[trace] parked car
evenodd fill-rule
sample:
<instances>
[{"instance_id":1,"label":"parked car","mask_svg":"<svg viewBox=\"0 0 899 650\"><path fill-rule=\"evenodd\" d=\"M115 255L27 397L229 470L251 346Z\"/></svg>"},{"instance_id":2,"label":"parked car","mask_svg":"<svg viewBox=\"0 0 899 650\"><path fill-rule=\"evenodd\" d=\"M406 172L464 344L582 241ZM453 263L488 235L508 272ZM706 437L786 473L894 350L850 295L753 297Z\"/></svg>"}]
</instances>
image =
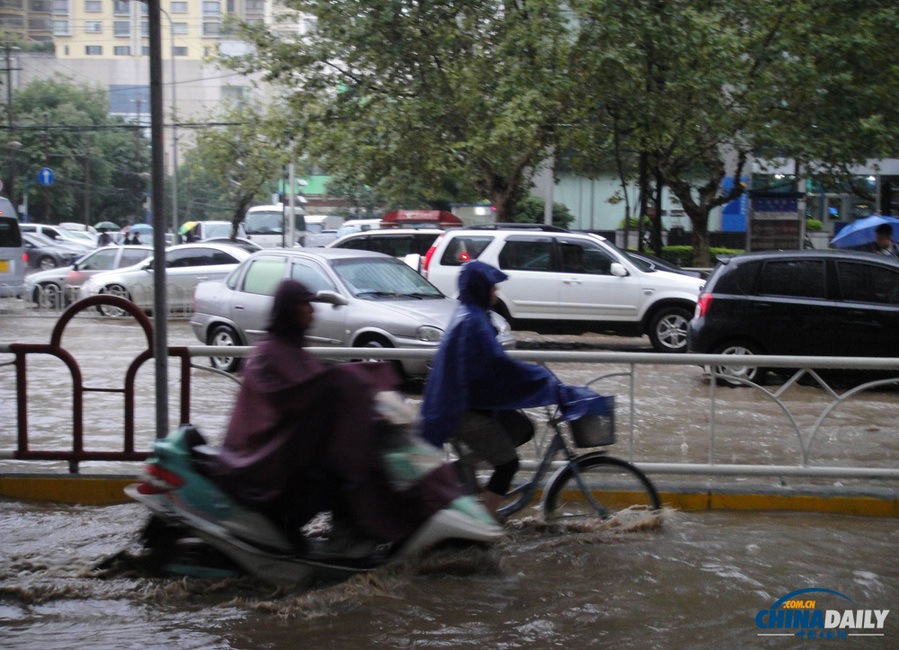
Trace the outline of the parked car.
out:
<instances>
[{"instance_id":1,"label":"parked car","mask_svg":"<svg viewBox=\"0 0 899 650\"><path fill-rule=\"evenodd\" d=\"M42 307L53 308L66 305L76 299L81 285L91 276L102 272L136 265L152 255L154 249L150 246L138 245L134 246L110 246L97 249L77 260L71 265L30 274L26 279L26 295L35 303Z\"/></svg>"},{"instance_id":2,"label":"parked car","mask_svg":"<svg viewBox=\"0 0 899 650\"><path fill-rule=\"evenodd\" d=\"M627 257L639 265L645 270L653 271L657 270L671 272L698 278L702 278L703 274L698 271L685 269L673 263L667 261L650 253L627 250L625 253Z\"/></svg>"},{"instance_id":3,"label":"parked car","mask_svg":"<svg viewBox=\"0 0 899 650\"><path fill-rule=\"evenodd\" d=\"M232 222L223 220L211 220L207 221L189 222L194 225L188 232L183 235L183 241L188 243L202 241L208 241L212 239L230 239L233 228ZM242 223L238 225L237 238L246 238L246 232Z\"/></svg>"},{"instance_id":4,"label":"parked car","mask_svg":"<svg viewBox=\"0 0 899 650\"><path fill-rule=\"evenodd\" d=\"M172 310L187 312L191 310L194 290L199 283L206 280L222 279L251 254L238 247L218 244L199 243L174 246L167 249L165 264L168 308ZM155 258L150 258L134 266L97 274L88 279L81 287L79 295L83 298L91 295L106 294L120 296L130 300L146 311L151 311L153 303ZM99 310L104 316L119 316L123 313L118 308L104 305Z\"/></svg>"},{"instance_id":5,"label":"parked car","mask_svg":"<svg viewBox=\"0 0 899 650\"><path fill-rule=\"evenodd\" d=\"M370 230L357 232L346 235L328 245L328 247L345 248L378 252L392 256L402 260L415 270L420 271L421 261L436 239L446 231L434 228L406 229L391 229Z\"/></svg>"},{"instance_id":6,"label":"parked car","mask_svg":"<svg viewBox=\"0 0 899 650\"><path fill-rule=\"evenodd\" d=\"M28 268L46 270L70 265L85 254L85 247L78 245L69 244L62 241L54 241L38 233L22 233L23 244L27 258Z\"/></svg>"},{"instance_id":7,"label":"parked car","mask_svg":"<svg viewBox=\"0 0 899 650\"><path fill-rule=\"evenodd\" d=\"M294 278L318 294L319 301L315 306L315 323L306 336L311 346L435 349L450 322L457 301L448 298L409 267L395 258L377 253L338 248L295 249L269 249L253 254L223 281L200 283L195 292L195 311L190 321L196 337L203 343L223 347L255 344L264 333L276 288L283 278ZM409 377L424 376L430 366L427 360L404 360L400 369ZM514 339L506 322L497 315L494 320L500 342L506 347L514 347ZM214 367L228 371L236 369L239 359L223 356L211 358Z\"/></svg>"},{"instance_id":8,"label":"parked car","mask_svg":"<svg viewBox=\"0 0 899 650\"><path fill-rule=\"evenodd\" d=\"M493 226L461 228L447 231L438 238L425 256L422 274L448 296L457 296L457 279L463 263L476 259L503 270L510 278L499 284L497 310L517 329L527 329L545 333L574 333L595 332L637 336L647 334L657 352L682 352L686 350L686 329L695 307L703 280L665 271L646 270L605 239L597 235L571 232L552 226L528 226L524 224L498 224Z\"/></svg>"},{"instance_id":9,"label":"parked car","mask_svg":"<svg viewBox=\"0 0 899 650\"><path fill-rule=\"evenodd\" d=\"M96 247L96 240L88 233L71 231L61 226L56 225L25 223L20 225L20 230L24 233L35 233L43 235L54 241L77 244L83 247L86 252Z\"/></svg>"},{"instance_id":10,"label":"parked car","mask_svg":"<svg viewBox=\"0 0 899 650\"><path fill-rule=\"evenodd\" d=\"M889 257L846 251L819 250L751 253L722 260L712 273L701 295L688 332L690 352L742 355L768 354L773 355L894 357L899 355L899 261ZM718 372L752 381L759 381L767 371L754 367L722 367Z\"/></svg>"},{"instance_id":11,"label":"parked car","mask_svg":"<svg viewBox=\"0 0 899 650\"><path fill-rule=\"evenodd\" d=\"M21 297L25 290L26 255L16 213L13 205L6 197L0 197L0 297Z\"/></svg>"},{"instance_id":12,"label":"parked car","mask_svg":"<svg viewBox=\"0 0 899 650\"><path fill-rule=\"evenodd\" d=\"M236 238L233 240L228 237L215 237L204 241L207 243L211 243L237 246L251 253L264 249L262 246L250 240L243 238Z\"/></svg>"}]
</instances>

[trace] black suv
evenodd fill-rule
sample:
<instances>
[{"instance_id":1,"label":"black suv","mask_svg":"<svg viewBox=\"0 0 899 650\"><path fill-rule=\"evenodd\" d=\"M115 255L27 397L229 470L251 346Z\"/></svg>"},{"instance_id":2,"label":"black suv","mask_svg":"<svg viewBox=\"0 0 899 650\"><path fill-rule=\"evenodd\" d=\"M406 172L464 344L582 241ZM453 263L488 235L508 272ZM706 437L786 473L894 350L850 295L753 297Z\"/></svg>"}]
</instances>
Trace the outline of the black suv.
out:
<instances>
[{"instance_id":1,"label":"black suv","mask_svg":"<svg viewBox=\"0 0 899 650\"><path fill-rule=\"evenodd\" d=\"M782 251L745 254L721 261L710 277L699 299L694 317L688 326L688 350L696 353L895 357L899 354L899 260L874 254L843 251ZM762 373L753 367L721 367L721 371L753 381Z\"/></svg>"}]
</instances>

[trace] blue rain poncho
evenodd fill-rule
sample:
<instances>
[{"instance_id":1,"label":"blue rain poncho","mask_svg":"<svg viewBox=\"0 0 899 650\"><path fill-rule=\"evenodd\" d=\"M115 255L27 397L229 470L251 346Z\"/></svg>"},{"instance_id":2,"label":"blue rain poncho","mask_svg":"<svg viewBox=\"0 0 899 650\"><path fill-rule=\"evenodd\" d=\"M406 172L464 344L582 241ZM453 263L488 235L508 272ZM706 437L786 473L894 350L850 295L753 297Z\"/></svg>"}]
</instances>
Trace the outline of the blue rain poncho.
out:
<instances>
[{"instance_id":1,"label":"blue rain poncho","mask_svg":"<svg viewBox=\"0 0 899 650\"><path fill-rule=\"evenodd\" d=\"M441 446L449 438L462 415L469 410L511 410L559 403L564 419L573 419L587 412L596 412L595 403L602 398L585 388L565 386L547 368L514 360L507 355L498 341L488 313L490 308L492 287L509 276L484 262L472 261L463 265L459 278L459 305L443 338L425 387L421 412L423 436L434 445Z\"/></svg>"}]
</instances>

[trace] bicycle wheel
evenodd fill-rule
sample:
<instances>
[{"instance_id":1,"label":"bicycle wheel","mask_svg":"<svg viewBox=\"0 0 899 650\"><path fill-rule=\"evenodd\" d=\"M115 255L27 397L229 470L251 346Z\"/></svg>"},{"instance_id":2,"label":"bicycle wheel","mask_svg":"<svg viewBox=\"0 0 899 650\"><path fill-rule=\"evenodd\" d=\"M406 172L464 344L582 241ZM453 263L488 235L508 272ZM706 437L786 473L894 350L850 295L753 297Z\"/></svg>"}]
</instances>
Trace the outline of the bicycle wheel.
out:
<instances>
[{"instance_id":1,"label":"bicycle wheel","mask_svg":"<svg viewBox=\"0 0 899 650\"><path fill-rule=\"evenodd\" d=\"M595 453L577 457L575 461L578 473L587 492L582 489L571 463L564 466L549 480L543 499L544 516L548 519L599 517L605 519L625 509L653 511L659 509L660 501L655 487L642 471L626 461Z\"/></svg>"}]
</instances>

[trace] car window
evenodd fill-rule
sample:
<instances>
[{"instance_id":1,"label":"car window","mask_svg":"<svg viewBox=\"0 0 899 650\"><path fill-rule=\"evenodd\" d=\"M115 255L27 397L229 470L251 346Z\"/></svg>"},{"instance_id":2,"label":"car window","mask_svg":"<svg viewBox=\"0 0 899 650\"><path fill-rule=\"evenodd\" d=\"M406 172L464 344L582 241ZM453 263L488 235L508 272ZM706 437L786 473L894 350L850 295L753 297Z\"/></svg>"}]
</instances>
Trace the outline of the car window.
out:
<instances>
[{"instance_id":1,"label":"car window","mask_svg":"<svg viewBox=\"0 0 899 650\"><path fill-rule=\"evenodd\" d=\"M609 275L613 259L602 250L588 242L561 240L560 245L561 268L562 272L599 275Z\"/></svg>"},{"instance_id":2,"label":"car window","mask_svg":"<svg viewBox=\"0 0 899 650\"><path fill-rule=\"evenodd\" d=\"M468 261L477 259L490 243L493 241L494 237L490 236L458 236L450 239L444 252L440 260L440 264L444 266L460 266Z\"/></svg>"},{"instance_id":3,"label":"car window","mask_svg":"<svg viewBox=\"0 0 899 650\"><path fill-rule=\"evenodd\" d=\"M78 265L79 269L84 270L110 270L114 268L116 254L116 250L112 249L109 249L96 252L82 260Z\"/></svg>"},{"instance_id":4,"label":"car window","mask_svg":"<svg viewBox=\"0 0 899 650\"><path fill-rule=\"evenodd\" d=\"M779 260L766 262L759 277L758 291L760 295L782 296L811 298L824 298L826 294L824 260Z\"/></svg>"},{"instance_id":5,"label":"car window","mask_svg":"<svg viewBox=\"0 0 899 650\"><path fill-rule=\"evenodd\" d=\"M753 261L739 264L725 264L720 267L712 291L720 294L747 295L753 291L761 266L760 262Z\"/></svg>"},{"instance_id":6,"label":"car window","mask_svg":"<svg viewBox=\"0 0 899 650\"><path fill-rule=\"evenodd\" d=\"M899 305L899 273L876 265L844 261L838 261L837 265L839 280L844 300L854 302L876 303L880 304Z\"/></svg>"},{"instance_id":7,"label":"car window","mask_svg":"<svg viewBox=\"0 0 899 650\"><path fill-rule=\"evenodd\" d=\"M509 238L505 243L499 255L499 265L501 269L506 270L551 271L552 267L551 255L552 251L552 241L548 238L528 239Z\"/></svg>"},{"instance_id":8,"label":"car window","mask_svg":"<svg viewBox=\"0 0 899 650\"><path fill-rule=\"evenodd\" d=\"M167 252L166 266L170 268L180 268L196 266L204 266L226 264L234 264L238 262L236 258L225 252L212 249L201 248L201 249L178 250Z\"/></svg>"},{"instance_id":9,"label":"car window","mask_svg":"<svg viewBox=\"0 0 899 650\"><path fill-rule=\"evenodd\" d=\"M252 261L248 267L243 283L243 291L250 293L265 295L273 295L279 283L283 279L287 260L282 257L261 257Z\"/></svg>"},{"instance_id":10,"label":"car window","mask_svg":"<svg viewBox=\"0 0 899 650\"><path fill-rule=\"evenodd\" d=\"M294 261L291 271L291 277L305 285L308 289L314 293L327 290L333 292L336 288L331 280L316 266L313 263L305 261Z\"/></svg>"},{"instance_id":11,"label":"car window","mask_svg":"<svg viewBox=\"0 0 899 650\"><path fill-rule=\"evenodd\" d=\"M356 297L368 299L394 298L400 296L414 296L418 298L444 298L442 294L419 274L404 263L392 258L333 260L332 265L336 273Z\"/></svg>"},{"instance_id":12,"label":"car window","mask_svg":"<svg viewBox=\"0 0 899 650\"><path fill-rule=\"evenodd\" d=\"M8 218L0 218L0 247L7 248L18 248L22 246L22 240L19 229L14 219Z\"/></svg>"},{"instance_id":13,"label":"car window","mask_svg":"<svg viewBox=\"0 0 899 650\"><path fill-rule=\"evenodd\" d=\"M140 262L150 256L151 251L147 250L123 247L121 257L119 263L119 267L131 266ZM108 252L115 254L115 250Z\"/></svg>"}]
</instances>

